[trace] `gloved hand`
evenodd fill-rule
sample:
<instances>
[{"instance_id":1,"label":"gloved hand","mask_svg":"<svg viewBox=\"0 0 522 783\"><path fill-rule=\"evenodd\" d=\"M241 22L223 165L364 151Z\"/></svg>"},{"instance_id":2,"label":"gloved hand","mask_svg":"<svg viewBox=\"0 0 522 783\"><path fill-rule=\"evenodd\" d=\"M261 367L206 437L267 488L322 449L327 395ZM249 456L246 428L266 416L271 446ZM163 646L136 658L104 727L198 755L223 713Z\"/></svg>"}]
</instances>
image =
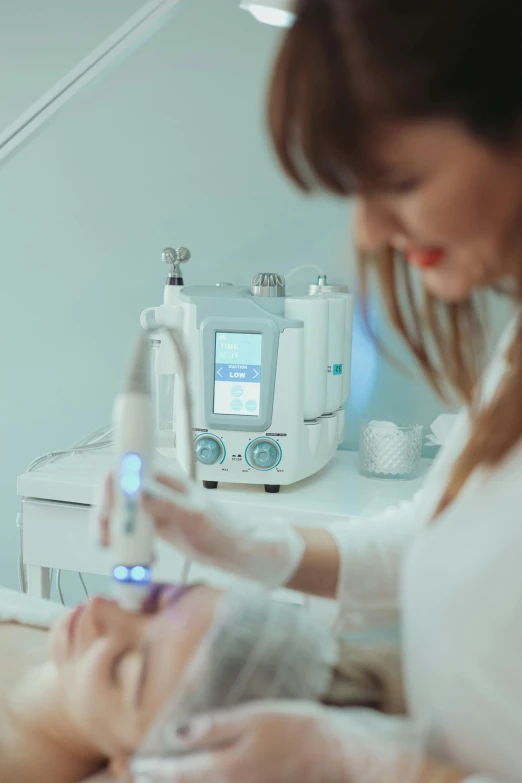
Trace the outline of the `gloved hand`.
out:
<instances>
[{"instance_id":1,"label":"gloved hand","mask_svg":"<svg viewBox=\"0 0 522 783\"><path fill-rule=\"evenodd\" d=\"M146 486L142 501L144 509L153 519L159 536L180 550L189 558L204 564L215 566L241 577L254 580L271 590L285 585L295 572L302 558L305 547L304 541L297 531L281 518L267 517L266 510L257 521L251 507L239 506L236 513L225 512L212 501L209 491L185 479L176 479L162 475ZM103 503L95 516L95 525L102 545L109 546L109 525L110 513L113 503L113 489L112 476L106 480Z\"/></svg>"},{"instance_id":2,"label":"gloved hand","mask_svg":"<svg viewBox=\"0 0 522 783\"><path fill-rule=\"evenodd\" d=\"M423 733L405 718L393 718L368 710L334 709L304 702L267 702L252 703L234 710L194 719L188 727L182 727L170 740L162 758L136 757L130 765L135 783L318 783L417 783L423 764ZM169 752L184 754L169 758Z\"/></svg>"}]
</instances>

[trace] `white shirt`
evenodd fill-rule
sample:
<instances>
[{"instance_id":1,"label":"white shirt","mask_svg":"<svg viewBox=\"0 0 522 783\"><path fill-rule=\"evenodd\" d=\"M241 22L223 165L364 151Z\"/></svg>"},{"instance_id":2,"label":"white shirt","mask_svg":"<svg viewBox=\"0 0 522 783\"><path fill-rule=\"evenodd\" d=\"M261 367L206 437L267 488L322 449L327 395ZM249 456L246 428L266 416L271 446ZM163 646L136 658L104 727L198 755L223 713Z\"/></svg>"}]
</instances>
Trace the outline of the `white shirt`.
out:
<instances>
[{"instance_id":1,"label":"white shirt","mask_svg":"<svg viewBox=\"0 0 522 783\"><path fill-rule=\"evenodd\" d=\"M470 479L457 499L433 524L431 520L446 487L454 463L469 436L468 414L463 412L420 491L411 502L370 519L357 519L333 529L340 548L342 565L339 592L342 626L347 629L385 622L399 612L402 620L404 668L411 713L429 727L430 750L470 774L493 776L472 780L522 781L522 443L494 470L479 469ZM513 333L513 325L503 338L484 385L484 401L489 400L506 370L504 353Z\"/></svg>"}]
</instances>

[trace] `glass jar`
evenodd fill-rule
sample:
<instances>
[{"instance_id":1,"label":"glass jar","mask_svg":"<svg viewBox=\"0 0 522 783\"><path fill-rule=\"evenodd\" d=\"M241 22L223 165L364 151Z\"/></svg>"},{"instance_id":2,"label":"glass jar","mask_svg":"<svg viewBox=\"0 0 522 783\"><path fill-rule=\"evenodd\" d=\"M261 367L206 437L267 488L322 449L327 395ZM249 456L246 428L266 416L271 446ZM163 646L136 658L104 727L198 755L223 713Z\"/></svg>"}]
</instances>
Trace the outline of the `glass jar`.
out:
<instances>
[{"instance_id":1,"label":"glass jar","mask_svg":"<svg viewBox=\"0 0 522 783\"><path fill-rule=\"evenodd\" d=\"M406 480L418 477L422 449L423 435L423 425L410 425L402 426L386 421L378 421L374 420L361 424L359 447L359 469L362 476L369 478L396 480Z\"/></svg>"}]
</instances>

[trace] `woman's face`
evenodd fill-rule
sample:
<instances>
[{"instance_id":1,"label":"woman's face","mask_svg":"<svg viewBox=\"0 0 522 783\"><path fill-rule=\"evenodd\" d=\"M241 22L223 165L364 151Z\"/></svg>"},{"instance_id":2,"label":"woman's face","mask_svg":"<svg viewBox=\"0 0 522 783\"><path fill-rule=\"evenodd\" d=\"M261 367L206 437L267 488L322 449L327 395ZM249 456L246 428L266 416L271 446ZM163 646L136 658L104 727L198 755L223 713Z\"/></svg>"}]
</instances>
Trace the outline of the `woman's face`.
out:
<instances>
[{"instance_id":1,"label":"woman's face","mask_svg":"<svg viewBox=\"0 0 522 783\"><path fill-rule=\"evenodd\" d=\"M468 297L474 289L498 283L522 263L522 144L507 150L498 150L484 145L458 124L430 121L421 123L408 123L388 127L377 139L375 147L376 178L369 182L360 181L356 213L356 231L358 244L363 250L376 251L387 245L404 254L407 261L420 269L424 286L430 293L447 301L458 302Z\"/></svg>"},{"instance_id":2,"label":"woman's face","mask_svg":"<svg viewBox=\"0 0 522 783\"><path fill-rule=\"evenodd\" d=\"M122 757L136 749L167 699L179 683L183 670L212 623L221 592L199 585L185 592L173 587L160 590L151 614L134 615L123 612L114 601L99 597L80 607L60 621L53 631L52 651L57 673L59 699L66 714L86 740L108 758Z\"/></svg>"}]
</instances>

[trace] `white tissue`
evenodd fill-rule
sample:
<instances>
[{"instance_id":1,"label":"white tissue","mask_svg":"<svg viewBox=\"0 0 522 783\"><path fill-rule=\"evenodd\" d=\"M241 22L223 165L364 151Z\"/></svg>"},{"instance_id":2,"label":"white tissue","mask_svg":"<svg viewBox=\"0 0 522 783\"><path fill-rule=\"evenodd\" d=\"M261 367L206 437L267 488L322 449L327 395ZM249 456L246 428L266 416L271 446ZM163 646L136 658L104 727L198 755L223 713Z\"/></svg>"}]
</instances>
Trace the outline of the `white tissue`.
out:
<instances>
[{"instance_id":1,"label":"white tissue","mask_svg":"<svg viewBox=\"0 0 522 783\"><path fill-rule=\"evenodd\" d=\"M369 426L373 428L378 429L379 433L383 435L391 435L394 437L402 433L398 426L394 422L386 421L373 420L369 422Z\"/></svg>"},{"instance_id":2,"label":"white tissue","mask_svg":"<svg viewBox=\"0 0 522 783\"><path fill-rule=\"evenodd\" d=\"M426 436L426 445L435 446L441 446L445 444L458 417L457 415L447 414L442 414L434 420L430 427L431 433Z\"/></svg>"}]
</instances>

